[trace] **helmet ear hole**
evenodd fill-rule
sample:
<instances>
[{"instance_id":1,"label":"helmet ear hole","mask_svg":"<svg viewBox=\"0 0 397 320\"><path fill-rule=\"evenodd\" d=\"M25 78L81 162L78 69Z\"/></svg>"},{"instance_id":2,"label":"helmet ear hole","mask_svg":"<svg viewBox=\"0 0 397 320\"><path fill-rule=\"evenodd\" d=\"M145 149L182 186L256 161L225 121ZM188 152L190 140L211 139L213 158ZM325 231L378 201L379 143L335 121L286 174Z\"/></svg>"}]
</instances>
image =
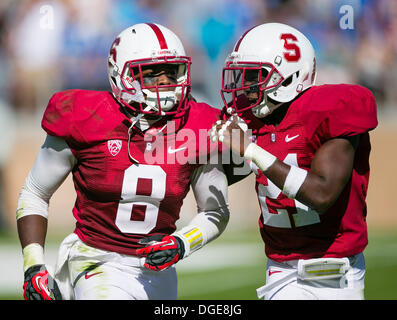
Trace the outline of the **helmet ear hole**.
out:
<instances>
[{"instance_id":1,"label":"helmet ear hole","mask_svg":"<svg viewBox=\"0 0 397 320\"><path fill-rule=\"evenodd\" d=\"M117 86L116 78L112 76L110 77L113 83L113 84Z\"/></svg>"},{"instance_id":2,"label":"helmet ear hole","mask_svg":"<svg viewBox=\"0 0 397 320\"><path fill-rule=\"evenodd\" d=\"M299 77L299 71L297 71L297 72L293 74L284 80L281 85L284 87L285 87L289 86L292 82L295 76L295 79Z\"/></svg>"},{"instance_id":3,"label":"helmet ear hole","mask_svg":"<svg viewBox=\"0 0 397 320\"><path fill-rule=\"evenodd\" d=\"M292 83L292 81L293 75L290 76L282 82L282 86L286 87Z\"/></svg>"}]
</instances>

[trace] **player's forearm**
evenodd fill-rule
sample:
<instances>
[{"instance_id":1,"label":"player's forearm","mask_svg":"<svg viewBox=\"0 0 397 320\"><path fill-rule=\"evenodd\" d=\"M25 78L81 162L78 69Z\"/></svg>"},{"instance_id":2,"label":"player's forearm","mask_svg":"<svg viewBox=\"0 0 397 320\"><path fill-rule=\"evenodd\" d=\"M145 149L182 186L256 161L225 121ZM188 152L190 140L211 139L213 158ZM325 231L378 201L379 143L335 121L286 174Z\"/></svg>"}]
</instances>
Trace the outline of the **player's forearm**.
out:
<instances>
[{"instance_id":1,"label":"player's forearm","mask_svg":"<svg viewBox=\"0 0 397 320\"><path fill-rule=\"evenodd\" d=\"M174 234L183 240L185 247L185 257L198 250L208 243L220 236L225 229L229 220L229 211L227 206L214 210L209 210L204 212L200 212L189 224Z\"/></svg>"},{"instance_id":2,"label":"player's forearm","mask_svg":"<svg viewBox=\"0 0 397 320\"><path fill-rule=\"evenodd\" d=\"M32 243L37 243L44 247L47 229L47 219L39 215L29 215L21 218L17 220L17 228L20 241L22 248L23 248Z\"/></svg>"},{"instance_id":3,"label":"player's forearm","mask_svg":"<svg viewBox=\"0 0 397 320\"><path fill-rule=\"evenodd\" d=\"M17 225L18 233L22 249L23 257L24 260L23 267L24 272L34 265L40 265L44 264L44 246L47 229L47 219L41 216L37 215L30 215L21 218L17 220Z\"/></svg>"},{"instance_id":4,"label":"player's forearm","mask_svg":"<svg viewBox=\"0 0 397 320\"><path fill-rule=\"evenodd\" d=\"M184 241L185 251L184 257L186 257L206 244L219 236L224 230L229 220L228 198L227 191L228 188L227 179L221 164L207 164L196 169L191 178L192 188L197 204L198 209L198 213L187 226L175 233L180 238Z\"/></svg>"},{"instance_id":5,"label":"player's forearm","mask_svg":"<svg viewBox=\"0 0 397 320\"><path fill-rule=\"evenodd\" d=\"M47 224L49 201L50 196L46 194L37 182L32 171L30 171L25 181L25 183L19 195L16 212L17 226L22 248L31 243L37 243L44 247L45 236L47 228Z\"/></svg>"},{"instance_id":6,"label":"player's forearm","mask_svg":"<svg viewBox=\"0 0 397 320\"><path fill-rule=\"evenodd\" d=\"M47 229L47 225L49 198L42 192L40 192L36 185L35 180L30 172L19 195L16 212L17 226L19 236L22 248L32 243L37 243L44 247L44 243Z\"/></svg>"},{"instance_id":7,"label":"player's forearm","mask_svg":"<svg viewBox=\"0 0 397 320\"><path fill-rule=\"evenodd\" d=\"M335 181L331 180L312 172L308 172L303 169L293 166L288 165L275 157L265 150L256 145L252 144L248 153L246 151L245 157L255 163L268 179L272 181L282 192L290 198L295 199L315 210L320 213L325 212L337 199L342 189L335 187ZM337 185L343 185L339 183Z\"/></svg>"},{"instance_id":8,"label":"player's forearm","mask_svg":"<svg viewBox=\"0 0 397 320\"><path fill-rule=\"evenodd\" d=\"M296 189L298 189L295 196L289 197L297 200L307 206L315 210L319 213L323 213L330 208L339 196L339 192L332 191L333 188L330 186L330 182L325 179L325 178L309 172L304 179L302 176L303 183ZM285 194L285 185L286 179L291 169L291 166L286 164L279 160L266 171L265 175Z\"/></svg>"},{"instance_id":9,"label":"player's forearm","mask_svg":"<svg viewBox=\"0 0 397 320\"><path fill-rule=\"evenodd\" d=\"M24 262L24 271L35 265L39 265L44 264L44 246L47 229L48 205L49 200L45 197L33 187L31 174L30 172L24 186L21 191L18 199L17 210L17 228L23 254Z\"/></svg>"}]
</instances>

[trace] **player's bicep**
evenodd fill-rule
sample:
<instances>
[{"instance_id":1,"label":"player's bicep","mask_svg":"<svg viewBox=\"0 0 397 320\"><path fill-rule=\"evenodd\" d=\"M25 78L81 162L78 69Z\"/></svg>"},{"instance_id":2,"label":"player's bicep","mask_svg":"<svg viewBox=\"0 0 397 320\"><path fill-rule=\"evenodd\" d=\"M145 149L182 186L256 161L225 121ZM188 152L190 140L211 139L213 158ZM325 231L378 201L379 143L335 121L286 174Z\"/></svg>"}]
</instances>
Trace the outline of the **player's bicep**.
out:
<instances>
[{"instance_id":1,"label":"player's bicep","mask_svg":"<svg viewBox=\"0 0 397 320\"><path fill-rule=\"evenodd\" d=\"M48 135L47 135L46 139L39 151L36 157L34 164L27 177L22 192L22 197L25 193L30 197L35 197L45 202L48 202L53 193L56 191L72 170L77 161L69 147L63 139Z\"/></svg>"},{"instance_id":2,"label":"player's bicep","mask_svg":"<svg viewBox=\"0 0 397 320\"><path fill-rule=\"evenodd\" d=\"M45 142L39 151L32 169L30 173L31 177L34 181L35 185L46 195L51 195L60 186L67 176L72 170L77 161L66 142L62 139L54 136L47 135Z\"/></svg>"},{"instance_id":3,"label":"player's bicep","mask_svg":"<svg viewBox=\"0 0 397 320\"><path fill-rule=\"evenodd\" d=\"M298 194L298 197L312 198L314 203L320 204L319 207L326 208L330 207L338 197L351 177L355 154L355 147L358 143L356 139L336 138L326 142L316 153L313 159L310 172L307 177Z\"/></svg>"},{"instance_id":4,"label":"player's bicep","mask_svg":"<svg viewBox=\"0 0 397 320\"><path fill-rule=\"evenodd\" d=\"M343 181L347 182L349 179L352 172L355 152L356 139L352 140L348 138L336 138L326 142L316 153L311 164L311 173L314 173L321 177L322 177L331 182Z\"/></svg>"},{"instance_id":5,"label":"player's bicep","mask_svg":"<svg viewBox=\"0 0 397 320\"><path fill-rule=\"evenodd\" d=\"M16 214L18 220L26 216L37 215L47 218L49 201L52 195L55 191L62 183L71 171L76 161L72 153L64 140L47 135L47 139L39 151L34 163L33 167L30 171L19 195Z\"/></svg>"}]
</instances>

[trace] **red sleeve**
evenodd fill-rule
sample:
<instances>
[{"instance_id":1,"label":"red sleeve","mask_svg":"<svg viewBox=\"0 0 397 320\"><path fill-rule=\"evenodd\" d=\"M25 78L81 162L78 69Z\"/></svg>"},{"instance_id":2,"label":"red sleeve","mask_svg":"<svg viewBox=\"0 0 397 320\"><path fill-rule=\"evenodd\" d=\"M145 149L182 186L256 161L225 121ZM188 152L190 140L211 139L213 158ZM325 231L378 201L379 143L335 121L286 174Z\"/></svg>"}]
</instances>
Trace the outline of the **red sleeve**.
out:
<instances>
[{"instance_id":1,"label":"red sleeve","mask_svg":"<svg viewBox=\"0 0 397 320\"><path fill-rule=\"evenodd\" d=\"M56 93L52 96L44 113L42 121L42 127L48 134L62 138L73 148L79 149L89 144L96 143L100 141L108 140L107 135L125 119L125 115L119 111L119 105L115 103L109 92L82 90L74 89Z\"/></svg>"},{"instance_id":2,"label":"red sleeve","mask_svg":"<svg viewBox=\"0 0 397 320\"><path fill-rule=\"evenodd\" d=\"M71 130L73 121L74 99L74 95L72 90L68 91L60 92L54 94L50 99L46 109L44 113L43 118L41 124L43 129L50 135L62 138L68 142L71 138Z\"/></svg>"},{"instance_id":3,"label":"red sleeve","mask_svg":"<svg viewBox=\"0 0 397 320\"><path fill-rule=\"evenodd\" d=\"M374 97L370 91L362 86L354 85L325 85L314 88L313 93L307 97L302 102L302 109L301 117L306 124L306 128L308 136L318 135L322 139L326 140L342 136L351 136L361 134L369 131L373 129L377 126L377 110Z\"/></svg>"},{"instance_id":4,"label":"red sleeve","mask_svg":"<svg viewBox=\"0 0 397 320\"><path fill-rule=\"evenodd\" d=\"M349 86L345 96L340 97L340 102L335 105L335 108L332 108L328 119L328 130L331 137L346 136L351 136L364 133L374 129L377 125L377 110L374 97L370 90L360 86Z\"/></svg>"}]
</instances>

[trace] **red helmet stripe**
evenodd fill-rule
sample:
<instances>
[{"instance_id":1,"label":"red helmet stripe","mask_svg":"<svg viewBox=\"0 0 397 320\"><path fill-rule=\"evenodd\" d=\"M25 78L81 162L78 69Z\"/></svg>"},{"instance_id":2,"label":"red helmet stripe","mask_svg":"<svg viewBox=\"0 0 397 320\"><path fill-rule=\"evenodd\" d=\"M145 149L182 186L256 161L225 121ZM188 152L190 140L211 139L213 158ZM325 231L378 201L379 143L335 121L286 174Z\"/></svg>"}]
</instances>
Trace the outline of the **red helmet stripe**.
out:
<instances>
[{"instance_id":1,"label":"red helmet stripe","mask_svg":"<svg viewBox=\"0 0 397 320\"><path fill-rule=\"evenodd\" d=\"M168 46L164 36L162 32L158 26L152 23L147 23L147 25L149 25L155 33L157 38L159 42L160 48L163 49L168 49Z\"/></svg>"},{"instance_id":2,"label":"red helmet stripe","mask_svg":"<svg viewBox=\"0 0 397 320\"><path fill-rule=\"evenodd\" d=\"M253 27L249 29L242 35L238 41L235 46L234 51L238 51L240 45L243 39L249 31L250 31L256 27L255 25L254 27Z\"/></svg>"}]
</instances>

